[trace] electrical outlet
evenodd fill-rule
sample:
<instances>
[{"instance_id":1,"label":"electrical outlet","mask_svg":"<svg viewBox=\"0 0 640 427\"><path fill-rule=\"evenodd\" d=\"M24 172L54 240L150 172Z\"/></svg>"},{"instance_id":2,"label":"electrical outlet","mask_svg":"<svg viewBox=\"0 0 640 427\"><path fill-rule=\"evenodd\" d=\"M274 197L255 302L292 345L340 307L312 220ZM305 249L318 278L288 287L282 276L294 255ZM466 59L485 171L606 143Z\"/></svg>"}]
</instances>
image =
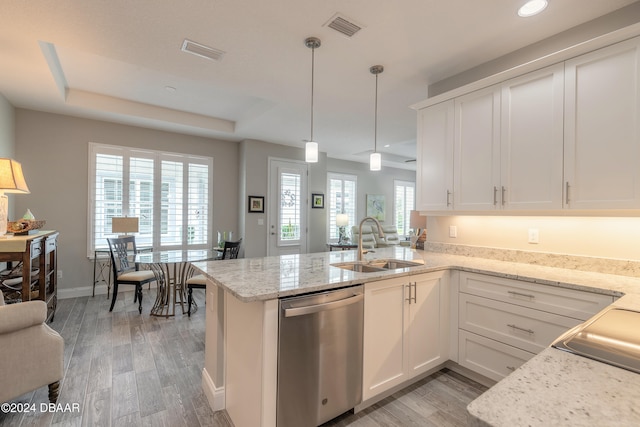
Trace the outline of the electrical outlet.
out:
<instances>
[{"instance_id":1,"label":"electrical outlet","mask_svg":"<svg viewBox=\"0 0 640 427\"><path fill-rule=\"evenodd\" d=\"M63 274L62 270L57 270L57 279L61 279L63 278Z\"/></svg>"},{"instance_id":2,"label":"electrical outlet","mask_svg":"<svg viewBox=\"0 0 640 427\"><path fill-rule=\"evenodd\" d=\"M457 238L457 226L449 226L449 237L452 238Z\"/></svg>"},{"instance_id":3,"label":"electrical outlet","mask_svg":"<svg viewBox=\"0 0 640 427\"><path fill-rule=\"evenodd\" d=\"M533 244L538 244L539 242L539 230L536 228L530 228L528 231L528 243Z\"/></svg>"}]
</instances>

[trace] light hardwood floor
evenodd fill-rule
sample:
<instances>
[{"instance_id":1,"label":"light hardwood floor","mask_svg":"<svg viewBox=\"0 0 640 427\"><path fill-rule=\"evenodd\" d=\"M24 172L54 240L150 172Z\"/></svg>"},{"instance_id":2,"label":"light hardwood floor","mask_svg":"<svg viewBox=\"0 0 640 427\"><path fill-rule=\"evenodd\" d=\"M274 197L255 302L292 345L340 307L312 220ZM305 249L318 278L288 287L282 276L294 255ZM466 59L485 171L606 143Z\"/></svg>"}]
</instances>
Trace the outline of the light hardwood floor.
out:
<instances>
[{"instance_id":1,"label":"light hardwood floor","mask_svg":"<svg viewBox=\"0 0 640 427\"><path fill-rule=\"evenodd\" d=\"M201 388L201 377L204 361L204 292L195 290L194 297L201 308L190 317L180 314L168 319L149 316L155 295L154 289L144 291L143 314L139 314L131 292L121 292L112 314L108 310L110 301L104 295L60 300L52 326L65 340L65 373L58 402L60 410L41 412L41 404L48 404L46 386L11 401L30 405L36 412L0 414L0 426L180 426L195 427L200 426L227 427L232 426L224 411L212 412ZM346 414L330 422L325 426L466 426L466 405L487 388L445 369L357 414Z\"/></svg>"}]
</instances>

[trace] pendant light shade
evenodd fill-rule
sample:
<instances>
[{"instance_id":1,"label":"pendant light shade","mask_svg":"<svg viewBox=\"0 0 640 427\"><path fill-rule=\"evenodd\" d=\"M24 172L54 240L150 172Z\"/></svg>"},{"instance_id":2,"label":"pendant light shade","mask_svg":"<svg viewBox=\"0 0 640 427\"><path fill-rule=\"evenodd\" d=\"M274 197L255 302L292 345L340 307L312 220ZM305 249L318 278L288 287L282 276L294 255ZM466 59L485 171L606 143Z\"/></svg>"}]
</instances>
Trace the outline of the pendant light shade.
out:
<instances>
[{"instance_id":1,"label":"pendant light shade","mask_svg":"<svg viewBox=\"0 0 640 427\"><path fill-rule=\"evenodd\" d=\"M379 171L381 170L382 162L382 158L380 153L376 152L370 154L370 170L373 171Z\"/></svg>"},{"instance_id":2,"label":"pendant light shade","mask_svg":"<svg viewBox=\"0 0 640 427\"><path fill-rule=\"evenodd\" d=\"M309 163L317 163L318 161L318 145L316 142L310 141L305 144L305 161Z\"/></svg>"},{"instance_id":3,"label":"pendant light shade","mask_svg":"<svg viewBox=\"0 0 640 427\"><path fill-rule=\"evenodd\" d=\"M320 39L313 37L309 37L305 39L305 45L312 50L311 75L311 113L310 128L311 128L309 141L305 145L305 161L309 163L318 163L318 144L314 141L313 136L314 112L313 108L314 102L314 69L315 49L320 47L321 43Z\"/></svg>"},{"instance_id":4,"label":"pendant light shade","mask_svg":"<svg viewBox=\"0 0 640 427\"><path fill-rule=\"evenodd\" d=\"M374 152L370 156L370 171L380 171L382 164L382 159L381 154L377 152L377 130L378 96L378 75L384 71L384 67L381 65L376 65L371 67L370 68L370 72L375 75L376 79L375 92L375 105L374 128Z\"/></svg>"}]
</instances>

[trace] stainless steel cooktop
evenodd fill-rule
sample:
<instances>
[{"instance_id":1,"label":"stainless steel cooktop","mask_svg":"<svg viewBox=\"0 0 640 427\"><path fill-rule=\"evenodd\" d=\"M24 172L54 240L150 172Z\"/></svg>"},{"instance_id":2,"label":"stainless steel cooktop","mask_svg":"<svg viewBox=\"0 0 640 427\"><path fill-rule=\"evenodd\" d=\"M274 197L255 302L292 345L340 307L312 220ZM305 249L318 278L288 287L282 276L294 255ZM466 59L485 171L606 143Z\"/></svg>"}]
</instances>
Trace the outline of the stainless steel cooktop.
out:
<instances>
[{"instance_id":1,"label":"stainless steel cooktop","mask_svg":"<svg viewBox=\"0 0 640 427\"><path fill-rule=\"evenodd\" d=\"M640 312L613 307L604 311L595 318L572 329L559 338L553 343L552 347L635 372L640 374Z\"/></svg>"}]
</instances>

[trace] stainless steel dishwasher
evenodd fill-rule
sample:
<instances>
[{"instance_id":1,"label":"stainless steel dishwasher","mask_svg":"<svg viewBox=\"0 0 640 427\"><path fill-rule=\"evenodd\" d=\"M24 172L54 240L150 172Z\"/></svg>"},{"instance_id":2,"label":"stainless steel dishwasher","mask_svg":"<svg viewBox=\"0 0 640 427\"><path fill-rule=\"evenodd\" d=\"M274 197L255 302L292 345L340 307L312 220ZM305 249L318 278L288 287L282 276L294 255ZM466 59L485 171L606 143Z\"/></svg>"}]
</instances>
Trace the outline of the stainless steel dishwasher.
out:
<instances>
[{"instance_id":1,"label":"stainless steel dishwasher","mask_svg":"<svg viewBox=\"0 0 640 427\"><path fill-rule=\"evenodd\" d=\"M362 401L362 364L364 303L363 285L338 290L280 299L277 404L277 427L292 427L317 426L353 408Z\"/></svg>"}]
</instances>

